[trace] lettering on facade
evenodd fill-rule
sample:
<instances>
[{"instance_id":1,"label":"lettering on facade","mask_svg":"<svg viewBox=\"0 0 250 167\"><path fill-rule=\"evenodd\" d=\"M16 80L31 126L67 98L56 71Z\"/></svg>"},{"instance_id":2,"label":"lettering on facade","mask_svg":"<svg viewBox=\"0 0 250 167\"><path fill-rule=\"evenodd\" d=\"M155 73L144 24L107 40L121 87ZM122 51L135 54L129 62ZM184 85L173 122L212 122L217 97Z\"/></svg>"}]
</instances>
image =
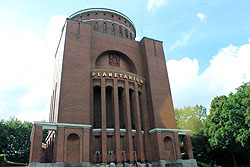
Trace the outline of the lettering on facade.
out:
<instances>
[{"instance_id":1,"label":"lettering on facade","mask_svg":"<svg viewBox=\"0 0 250 167\"><path fill-rule=\"evenodd\" d=\"M137 77L131 75L119 73L113 72L115 73L109 72L92 72L91 76L93 77L97 76L98 77L105 77L114 78L112 77L117 78L124 79L128 80L135 81L138 83L142 84L144 83L143 79L141 79Z\"/></svg>"}]
</instances>

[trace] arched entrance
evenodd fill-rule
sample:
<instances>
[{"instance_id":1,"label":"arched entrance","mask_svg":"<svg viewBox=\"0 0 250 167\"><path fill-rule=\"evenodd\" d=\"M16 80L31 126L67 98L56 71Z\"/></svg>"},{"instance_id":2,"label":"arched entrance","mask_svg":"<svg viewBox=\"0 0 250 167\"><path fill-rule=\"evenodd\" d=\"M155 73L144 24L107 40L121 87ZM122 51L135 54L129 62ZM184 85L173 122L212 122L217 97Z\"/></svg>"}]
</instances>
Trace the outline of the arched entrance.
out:
<instances>
[{"instance_id":1,"label":"arched entrance","mask_svg":"<svg viewBox=\"0 0 250 167\"><path fill-rule=\"evenodd\" d=\"M174 155L173 142L171 138L167 136L166 138L165 136L164 142L164 146L165 152L166 160L174 160Z\"/></svg>"},{"instance_id":2,"label":"arched entrance","mask_svg":"<svg viewBox=\"0 0 250 167\"><path fill-rule=\"evenodd\" d=\"M79 163L80 161L80 139L78 135L74 133L70 134L67 138L67 146L66 157L66 161L69 163Z\"/></svg>"}]
</instances>

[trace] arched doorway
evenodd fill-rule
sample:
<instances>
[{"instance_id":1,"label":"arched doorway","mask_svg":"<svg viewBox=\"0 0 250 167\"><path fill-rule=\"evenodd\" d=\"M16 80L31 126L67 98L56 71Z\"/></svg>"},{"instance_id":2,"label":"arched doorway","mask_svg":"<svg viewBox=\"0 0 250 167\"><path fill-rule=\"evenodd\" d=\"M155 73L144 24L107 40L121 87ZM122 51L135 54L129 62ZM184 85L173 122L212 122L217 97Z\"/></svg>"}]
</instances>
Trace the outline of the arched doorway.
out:
<instances>
[{"instance_id":1,"label":"arched doorway","mask_svg":"<svg viewBox=\"0 0 250 167\"><path fill-rule=\"evenodd\" d=\"M80 161L80 139L78 135L74 133L70 134L67 138L67 146L66 157L66 161L69 163L79 163Z\"/></svg>"},{"instance_id":2,"label":"arched doorway","mask_svg":"<svg viewBox=\"0 0 250 167\"><path fill-rule=\"evenodd\" d=\"M167 136L166 138L165 136L164 142L164 146L165 152L166 160L174 160L174 155L173 142L171 138Z\"/></svg>"}]
</instances>

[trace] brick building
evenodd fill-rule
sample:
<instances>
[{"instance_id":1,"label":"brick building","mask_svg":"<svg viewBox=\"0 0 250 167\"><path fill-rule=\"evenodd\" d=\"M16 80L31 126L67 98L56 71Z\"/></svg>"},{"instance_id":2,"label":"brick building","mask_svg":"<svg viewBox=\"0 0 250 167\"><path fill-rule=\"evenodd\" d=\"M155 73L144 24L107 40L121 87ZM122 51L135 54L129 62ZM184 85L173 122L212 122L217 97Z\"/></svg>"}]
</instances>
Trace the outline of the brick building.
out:
<instances>
[{"instance_id":1,"label":"brick building","mask_svg":"<svg viewBox=\"0 0 250 167\"><path fill-rule=\"evenodd\" d=\"M49 123L38 122L34 123L31 140L30 166L44 166L48 165L55 166L89 166L99 164L108 164L113 162L117 165L132 165L139 161L141 165L164 166L168 165L183 166L196 166L196 162L193 158L190 136L187 134L187 130L177 130L165 59L162 42L157 40L145 37L140 42L135 41L136 31L133 22L125 15L117 11L103 8L93 8L76 12L67 18L64 26L55 56L55 67L53 85L53 93L51 97L51 107ZM183 138L186 160L181 160L179 141L179 137ZM48 135L46 139L46 143L42 144L43 130L48 130Z\"/></svg>"}]
</instances>

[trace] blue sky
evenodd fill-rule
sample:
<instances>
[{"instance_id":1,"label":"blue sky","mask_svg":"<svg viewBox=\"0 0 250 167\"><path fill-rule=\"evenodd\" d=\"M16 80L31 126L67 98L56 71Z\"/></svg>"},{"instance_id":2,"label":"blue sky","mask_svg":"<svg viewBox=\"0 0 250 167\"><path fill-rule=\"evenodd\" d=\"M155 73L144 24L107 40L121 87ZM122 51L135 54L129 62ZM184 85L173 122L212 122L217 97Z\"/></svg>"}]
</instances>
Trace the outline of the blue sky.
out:
<instances>
[{"instance_id":1,"label":"blue sky","mask_svg":"<svg viewBox=\"0 0 250 167\"><path fill-rule=\"evenodd\" d=\"M108 8L120 11L126 15L134 22L137 32L137 40L139 40L144 36L163 41L167 67L169 74L170 82L174 104L176 108L198 104L208 107L213 97L232 92L243 82L250 82L250 12L249 8L250 4L250 0L188 0L129 0L125 1L115 0L93 0L89 1L49 0L38 1L30 0L1 0L0 5L0 77L0 119L8 119L11 115L23 120L36 121L48 119L50 98L51 93L54 61L54 55L61 29L66 17L77 11L88 8L97 7Z\"/></svg>"}]
</instances>

